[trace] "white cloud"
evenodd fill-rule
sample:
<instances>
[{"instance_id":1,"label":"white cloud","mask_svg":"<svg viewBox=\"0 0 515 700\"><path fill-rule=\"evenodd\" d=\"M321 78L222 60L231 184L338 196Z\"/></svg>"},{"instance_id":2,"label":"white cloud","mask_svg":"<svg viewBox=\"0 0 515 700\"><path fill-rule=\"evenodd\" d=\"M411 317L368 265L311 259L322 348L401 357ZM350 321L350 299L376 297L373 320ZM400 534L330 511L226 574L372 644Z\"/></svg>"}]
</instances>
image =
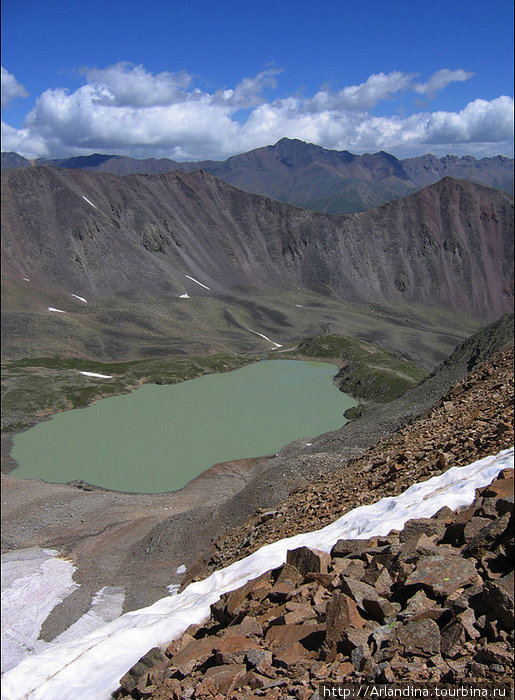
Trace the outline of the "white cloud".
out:
<instances>
[{"instance_id":1,"label":"white cloud","mask_svg":"<svg viewBox=\"0 0 515 700\"><path fill-rule=\"evenodd\" d=\"M454 82L463 82L468 80L474 76L474 73L465 71L464 69L452 70L445 68L437 71L431 76L427 82L423 83L415 83L413 86L413 90L418 93L427 95L432 97L438 92Z\"/></svg>"},{"instance_id":2,"label":"white cloud","mask_svg":"<svg viewBox=\"0 0 515 700\"><path fill-rule=\"evenodd\" d=\"M304 108L316 112L331 109L368 109L374 107L379 101L389 99L398 93L407 90L414 76L413 74L407 74L397 71L387 74L381 73L372 75L363 83L359 85L349 86L338 92L332 93L327 89L320 90L312 99L305 102Z\"/></svg>"},{"instance_id":3,"label":"white cloud","mask_svg":"<svg viewBox=\"0 0 515 700\"><path fill-rule=\"evenodd\" d=\"M398 71L371 75L365 82L335 91L326 86L311 97L297 95L271 100L266 92L275 87L278 70L268 69L229 88L210 93L194 86L192 77L186 73L149 73L141 66L119 63L104 69L85 70L86 83L72 93L60 88L47 90L40 96L21 129L3 125L4 149L17 151L29 157L40 155L65 156L97 151L143 157L168 157L181 160L219 159L272 143L285 136L310 141L329 148L359 152L385 150L401 156L428 152L467 152L480 155L512 152L513 99L505 96L492 100L473 100L460 111L423 111L407 116L378 116L373 113L373 106L409 91L429 93L471 75L463 71L439 70L424 83L414 83L415 75ZM249 110L243 122L237 113L243 108Z\"/></svg>"},{"instance_id":4,"label":"white cloud","mask_svg":"<svg viewBox=\"0 0 515 700\"><path fill-rule=\"evenodd\" d=\"M125 62L120 62L104 69L90 68L81 71L86 77L88 84L87 88L94 103L116 106L124 106L143 107L169 104L184 99L185 91L189 86L192 79L191 75L184 71L177 73L164 72L154 75L146 72L143 66L134 66Z\"/></svg>"},{"instance_id":5,"label":"white cloud","mask_svg":"<svg viewBox=\"0 0 515 700\"><path fill-rule=\"evenodd\" d=\"M280 69L269 69L260 73L253 78L245 78L232 89L227 89L220 91L216 95L221 102L239 108L250 108L262 103L265 99L262 95L262 91L266 88L276 88L276 83L275 76L282 72Z\"/></svg>"},{"instance_id":6,"label":"white cloud","mask_svg":"<svg viewBox=\"0 0 515 700\"><path fill-rule=\"evenodd\" d=\"M15 77L11 74L2 66L1 69L1 106L6 107L11 100L20 97L26 97L29 96L23 85L19 84Z\"/></svg>"}]
</instances>

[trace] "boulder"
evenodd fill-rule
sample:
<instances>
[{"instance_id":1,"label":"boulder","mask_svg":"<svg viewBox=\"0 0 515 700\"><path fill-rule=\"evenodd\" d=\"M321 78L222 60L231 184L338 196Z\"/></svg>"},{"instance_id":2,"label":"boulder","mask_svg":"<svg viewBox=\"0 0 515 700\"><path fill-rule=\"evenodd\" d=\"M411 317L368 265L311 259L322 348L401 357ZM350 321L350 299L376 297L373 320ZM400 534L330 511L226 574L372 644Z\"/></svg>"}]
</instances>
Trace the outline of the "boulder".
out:
<instances>
[{"instance_id":1,"label":"boulder","mask_svg":"<svg viewBox=\"0 0 515 700\"><path fill-rule=\"evenodd\" d=\"M247 664L261 673L267 670L271 666L272 662L272 653L268 651L261 649L257 649L252 648L247 652L246 659Z\"/></svg>"},{"instance_id":2,"label":"boulder","mask_svg":"<svg viewBox=\"0 0 515 700\"><path fill-rule=\"evenodd\" d=\"M400 542L407 542L411 537L423 534L438 541L443 538L446 530L446 525L442 520L430 518L420 518L407 521L399 536Z\"/></svg>"},{"instance_id":3,"label":"boulder","mask_svg":"<svg viewBox=\"0 0 515 700\"><path fill-rule=\"evenodd\" d=\"M412 621L396 629L395 636L399 644L406 654L431 657L440 653L440 633L438 625L435 621L428 619L422 619L424 620Z\"/></svg>"},{"instance_id":4,"label":"boulder","mask_svg":"<svg viewBox=\"0 0 515 700\"><path fill-rule=\"evenodd\" d=\"M278 651L273 654L273 665L284 668L289 668L312 655L304 646L298 642L294 642L293 644Z\"/></svg>"},{"instance_id":5,"label":"boulder","mask_svg":"<svg viewBox=\"0 0 515 700\"><path fill-rule=\"evenodd\" d=\"M130 693L138 684L140 680L149 670L149 669L157 664L164 666L168 659L161 651L158 647L154 647L137 662L120 680L120 686Z\"/></svg>"},{"instance_id":6,"label":"boulder","mask_svg":"<svg viewBox=\"0 0 515 700\"><path fill-rule=\"evenodd\" d=\"M265 640L271 649L280 649L285 648L307 637L311 634L316 631L317 627L316 623L309 621L302 624L288 625L279 625L271 626L266 633Z\"/></svg>"},{"instance_id":7,"label":"boulder","mask_svg":"<svg viewBox=\"0 0 515 700\"><path fill-rule=\"evenodd\" d=\"M204 675L204 680L213 684L218 692L227 694L234 686L239 679L246 675L247 670L245 664L229 664L231 665L215 666L207 669Z\"/></svg>"},{"instance_id":8,"label":"boulder","mask_svg":"<svg viewBox=\"0 0 515 700\"><path fill-rule=\"evenodd\" d=\"M458 556L445 553L421 558L418 562L415 569L406 579L405 585L422 585L437 596L446 596L456 589L468 585L477 579L477 572L473 561Z\"/></svg>"},{"instance_id":9,"label":"boulder","mask_svg":"<svg viewBox=\"0 0 515 700\"><path fill-rule=\"evenodd\" d=\"M287 552L287 563L294 567L304 576L309 572L323 573L327 574L332 559L328 553L306 547L301 547Z\"/></svg>"},{"instance_id":10,"label":"boulder","mask_svg":"<svg viewBox=\"0 0 515 700\"><path fill-rule=\"evenodd\" d=\"M223 639L219 642L216 654L216 659L219 664L240 664L244 662L246 656L251 649L258 649L257 645L247 638L249 637L233 635L225 635Z\"/></svg>"},{"instance_id":11,"label":"boulder","mask_svg":"<svg viewBox=\"0 0 515 700\"><path fill-rule=\"evenodd\" d=\"M349 627L353 627L359 629L363 628L364 622L358 611L356 603L351 597L343 593L337 592L328 603L326 611L326 637L328 641L336 643L340 642L343 638L343 632Z\"/></svg>"},{"instance_id":12,"label":"boulder","mask_svg":"<svg viewBox=\"0 0 515 700\"><path fill-rule=\"evenodd\" d=\"M514 627L514 574L512 570L510 573L505 576L494 581L487 581L482 592L482 598L484 602L495 614L504 626L510 630Z\"/></svg>"},{"instance_id":13,"label":"boulder","mask_svg":"<svg viewBox=\"0 0 515 700\"><path fill-rule=\"evenodd\" d=\"M440 649L443 656L453 657L465 638L465 630L460 620L454 619L442 628L440 635Z\"/></svg>"},{"instance_id":14,"label":"boulder","mask_svg":"<svg viewBox=\"0 0 515 700\"><path fill-rule=\"evenodd\" d=\"M331 550L331 557L345 557L350 555L361 556L368 549L367 540L359 540L339 539Z\"/></svg>"},{"instance_id":15,"label":"boulder","mask_svg":"<svg viewBox=\"0 0 515 700\"><path fill-rule=\"evenodd\" d=\"M513 652L500 644L493 643L489 643L479 649L473 658L476 662L489 665L496 664L504 664L508 665L513 664Z\"/></svg>"},{"instance_id":16,"label":"boulder","mask_svg":"<svg viewBox=\"0 0 515 700\"><path fill-rule=\"evenodd\" d=\"M189 676L195 667L202 664L213 655L214 651L220 642L219 638L208 636L192 642L182 650L173 656L170 662L170 666L176 669L184 677Z\"/></svg>"},{"instance_id":17,"label":"boulder","mask_svg":"<svg viewBox=\"0 0 515 700\"><path fill-rule=\"evenodd\" d=\"M342 578L341 590L353 599L361 610L367 613L377 621L383 622L385 618L399 611L385 598L379 595L373 587L365 583L344 575Z\"/></svg>"},{"instance_id":18,"label":"boulder","mask_svg":"<svg viewBox=\"0 0 515 700\"><path fill-rule=\"evenodd\" d=\"M510 520L510 514L506 513L490 522L487 526L482 528L479 532L462 550L464 556L470 556L480 560L491 551L493 543L504 535L508 528Z\"/></svg>"}]
</instances>

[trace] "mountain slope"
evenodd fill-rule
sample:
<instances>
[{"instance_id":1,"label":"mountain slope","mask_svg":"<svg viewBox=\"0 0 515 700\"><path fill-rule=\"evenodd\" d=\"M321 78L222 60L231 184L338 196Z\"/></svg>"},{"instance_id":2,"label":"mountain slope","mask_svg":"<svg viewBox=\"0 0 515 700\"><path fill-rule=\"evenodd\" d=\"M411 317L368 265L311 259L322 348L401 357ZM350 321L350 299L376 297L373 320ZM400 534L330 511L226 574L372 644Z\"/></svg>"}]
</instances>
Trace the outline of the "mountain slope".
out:
<instances>
[{"instance_id":1,"label":"mountain slope","mask_svg":"<svg viewBox=\"0 0 515 700\"><path fill-rule=\"evenodd\" d=\"M464 179L513 193L513 159L500 156L478 160L470 156L461 157L449 156L438 158L430 154L424 156L402 160L384 152L372 154L355 155L347 151L330 150L296 139L283 138L274 145L259 148L231 157L225 161L179 162L167 159L134 159L129 157L98 154L60 159L38 159L35 163L67 168L109 172L120 175L135 173L191 172L202 169L243 190L272 197L280 201L334 214L350 213L369 209L398 198L448 176ZM8 168L31 163L14 153L2 153L2 168Z\"/></svg>"},{"instance_id":2,"label":"mountain slope","mask_svg":"<svg viewBox=\"0 0 515 700\"><path fill-rule=\"evenodd\" d=\"M205 173L116 177L111 175L39 168L8 171L3 178L3 271L47 280L56 285L63 285L93 297L119 293L182 294L186 289L204 293L198 281L218 294L244 283L283 287L298 285L358 302L421 302L431 305L444 304L457 310L470 311L480 318L495 317L510 309L513 285L511 268L513 201L505 194L448 178L413 195L369 212L346 217L333 217L296 208L234 189Z\"/></svg>"},{"instance_id":3,"label":"mountain slope","mask_svg":"<svg viewBox=\"0 0 515 700\"><path fill-rule=\"evenodd\" d=\"M4 305L10 312L48 314L46 305L72 312L58 323L75 323L74 309L93 312L92 302L105 311L115 299L119 311L108 320L113 333L127 321L129 310L137 305L140 315L133 328L156 334L157 319L141 317L152 305L163 314L167 302L177 306L181 295L204 299L204 304L238 300L245 289L255 301L246 301L251 318L266 324L266 330L298 338L281 308L303 293L354 304L383 305L399 309L416 306L469 314L478 319L490 320L511 309L513 294L513 200L504 193L448 178L413 195L368 212L337 217L301 209L235 189L206 173L116 176L109 174L38 167L7 170L2 175L2 268L6 289ZM231 332L240 332L245 324L226 309L224 322ZM272 293L276 311L259 311L258 298ZM24 336L25 315L10 332ZM75 299L70 309L72 293L91 302L88 306ZM185 326L190 328L196 321L186 313ZM176 309L172 314L181 318L185 314Z\"/></svg>"}]
</instances>

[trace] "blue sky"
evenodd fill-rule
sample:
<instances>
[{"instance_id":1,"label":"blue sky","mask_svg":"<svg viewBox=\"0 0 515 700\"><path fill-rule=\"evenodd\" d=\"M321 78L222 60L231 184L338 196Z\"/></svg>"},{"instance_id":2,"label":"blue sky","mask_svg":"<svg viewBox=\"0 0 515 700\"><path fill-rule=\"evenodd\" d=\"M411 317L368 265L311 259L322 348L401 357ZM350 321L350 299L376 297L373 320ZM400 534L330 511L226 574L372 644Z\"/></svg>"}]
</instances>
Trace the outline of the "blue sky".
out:
<instances>
[{"instance_id":1,"label":"blue sky","mask_svg":"<svg viewBox=\"0 0 515 700\"><path fill-rule=\"evenodd\" d=\"M513 155L513 12L511 0L430 0L321 0L265 0L248 2L225 0L82 1L2 0L2 149L53 157L96 152L189 159L220 158L274 142L284 136L300 138L330 148L345 149L358 153L385 150L402 157L429 152L438 154Z\"/></svg>"}]
</instances>

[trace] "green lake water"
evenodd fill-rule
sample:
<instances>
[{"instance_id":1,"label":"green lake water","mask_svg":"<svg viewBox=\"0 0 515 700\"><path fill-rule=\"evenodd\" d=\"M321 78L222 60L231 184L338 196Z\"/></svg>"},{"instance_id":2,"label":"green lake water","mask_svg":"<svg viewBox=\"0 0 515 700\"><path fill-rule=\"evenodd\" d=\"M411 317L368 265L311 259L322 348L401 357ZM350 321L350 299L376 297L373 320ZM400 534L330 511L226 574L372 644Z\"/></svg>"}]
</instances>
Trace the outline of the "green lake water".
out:
<instances>
[{"instance_id":1,"label":"green lake water","mask_svg":"<svg viewBox=\"0 0 515 700\"><path fill-rule=\"evenodd\" d=\"M357 402L339 391L332 381L336 368L331 364L288 360L271 360L256 363L228 373L208 375L171 386L145 385L132 394L103 399L91 407L61 413L17 436L15 440L12 455L19 465L13 475L22 478L40 478L46 481L64 483L79 479L91 484L114 490L153 493L179 489L209 467L221 461L272 454L295 439L313 436L342 426L346 422L342 413Z\"/></svg>"}]
</instances>

